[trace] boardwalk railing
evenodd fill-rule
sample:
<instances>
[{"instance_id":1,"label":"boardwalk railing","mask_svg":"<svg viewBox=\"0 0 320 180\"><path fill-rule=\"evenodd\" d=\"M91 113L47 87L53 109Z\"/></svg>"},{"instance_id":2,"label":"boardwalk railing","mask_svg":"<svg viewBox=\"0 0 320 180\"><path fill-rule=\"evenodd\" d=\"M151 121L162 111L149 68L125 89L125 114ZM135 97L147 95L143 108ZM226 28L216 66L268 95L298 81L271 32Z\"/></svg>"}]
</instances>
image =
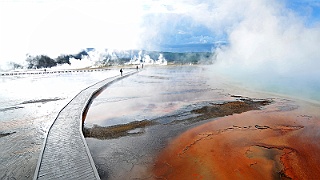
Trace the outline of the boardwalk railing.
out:
<instances>
[{"instance_id":1,"label":"boardwalk railing","mask_svg":"<svg viewBox=\"0 0 320 180\"><path fill-rule=\"evenodd\" d=\"M100 179L96 168L90 153L84 137L82 133L82 118L94 95L95 95L104 88L117 81L128 76L137 73L134 71L127 73L120 77L119 76L108 78L93 85L83 90L78 94L60 111L47 133L43 147L41 151L34 176L34 180L39 179L46 179L44 180L53 179Z\"/></svg>"},{"instance_id":2,"label":"boardwalk railing","mask_svg":"<svg viewBox=\"0 0 320 180\"><path fill-rule=\"evenodd\" d=\"M109 70L111 69L79 69L77 70L44 70L40 70L26 71L22 71L4 72L0 72L0 76L8 76L29 75L46 74L54 74L71 73L89 72L104 71Z\"/></svg>"}]
</instances>

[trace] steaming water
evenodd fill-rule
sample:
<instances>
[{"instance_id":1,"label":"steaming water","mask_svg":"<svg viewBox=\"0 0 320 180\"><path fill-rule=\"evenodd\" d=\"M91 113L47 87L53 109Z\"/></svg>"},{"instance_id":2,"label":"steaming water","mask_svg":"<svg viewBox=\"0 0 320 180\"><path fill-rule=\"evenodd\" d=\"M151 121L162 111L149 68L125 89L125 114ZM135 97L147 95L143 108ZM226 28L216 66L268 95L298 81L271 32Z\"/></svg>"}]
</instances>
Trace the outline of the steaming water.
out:
<instances>
[{"instance_id":1,"label":"steaming water","mask_svg":"<svg viewBox=\"0 0 320 180\"><path fill-rule=\"evenodd\" d=\"M304 99L310 101L315 101L319 103L320 101L320 83L319 79L306 79L303 77L298 78L296 77L281 77L283 78L274 79L273 81L269 82L262 86L257 82L253 82L259 89L291 96L295 98Z\"/></svg>"},{"instance_id":2,"label":"steaming water","mask_svg":"<svg viewBox=\"0 0 320 180\"><path fill-rule=\"evenodd\" d=\"M216 67L213 65L210 69L209 74L218 73L224 76L229 79L231 83L244 88L255 91L260 91L279 94L284 96L288 96L293 98L306 100L311 101L316 103L320 103L320 79L316 72L313 73L307 69L302 70L295 72L281 74L267 69L257 69L256 72L240 70L235 68L230 69L223 67L218 66Z\"/></svg>"},{"instance_id":3,"label":"steaming water","mask_svg":"<svg viewBox=\"0 0 320 180\"><path fill-rule=\"evenodd\" d=\"M228 93L232 93L252 97L260 97L269 98L275 94L313 101L320 102L320 84L318 79L307 79L303 76L298 79L286 76L275 76L271 75L267 77L255 75L239 74L236 77L236 72L231 73L218 70L211 66L174 66L172 67L166 67L148 68L133 77L126 78L109 87L100 94L93 102L88 112L85 123L85 127L90 127L96 124L102 126L109 126L119 124L125 124L129 122L155 118L170 114L174 114L181 107L197 102L213 100L226 100Z\"/></svg>"},{"instance_id":4,"label":"steaming water","mask_svg":"<svg viewBox=\"0 0 320 180\"><path fill-rule=\"evenodd\" d=\"M211 66L167 66L163 67L146 67L143 71L114 83L99 94L93 102L88 112L85 123L85 127L90 127L95 124L101 126L110 126L118 124L125 124L133 121L150 120L161 123L145 128L140 128L129 131L127 135L119 138L107 139L86 138L89 148L102 179L126 179L126 177L137 177L137 179L147 179L147 177L152 177L147 170L154 165L154 159L159 152L171 142L170 140L188 129L200 125L186 122L180 123L169 123L175 120L182 120L189 117L190 111L208 102L222 102L236 99L230 95L241 95L253 98L270 98L279 97L267 93L253 92L248 88L241 88L245 85L240 84L241 77L232 81L230 76L224 77L221 72L214 71ZM297 105L290 105L289 100L281 98L274 98L277 100L282 99L286 104L283 108L294 109ZM282 107L280 102L277 106Z\"/></svg>"}]
</instances>

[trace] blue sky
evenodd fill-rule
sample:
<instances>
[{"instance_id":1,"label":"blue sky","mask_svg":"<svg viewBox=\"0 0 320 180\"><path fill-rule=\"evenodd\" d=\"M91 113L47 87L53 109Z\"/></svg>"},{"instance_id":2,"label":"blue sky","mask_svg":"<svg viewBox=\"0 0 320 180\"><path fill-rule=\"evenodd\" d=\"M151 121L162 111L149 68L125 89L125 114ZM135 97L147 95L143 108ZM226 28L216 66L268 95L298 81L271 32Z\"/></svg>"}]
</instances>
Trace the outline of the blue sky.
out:
<instances>
[{"instance_id":1,"label":"blue sky","mask_svg":"<svg viewBox=\"0 0 320 180\"><path fill-rule=\"evenodd\" d=\"M285 23L289 26L301 26L301 21L305 28L319 28L320 17L320 8L319 1L311 0L258 0L254 1L246 0L179 0L175 1L167 0L160 1L156 0L111 0L107 1L97 0L37 0L27 1L17 0L0 1L0 62L13 61L24 61L26 54L46 54L53 57L63 53L73 53L88 47L126 49L147 49L158 50L164 46L194 44L210 44L220 41L231 41L240 28L251 27L245 23L250 23L254 26L261 26L256 21L267 19L271 27L275 23ZM279 34L283 27L276 25L275 28L279 28Z\"/></svg>"},{"instance_id":2,"label":"blue sky","mask_svg":"<svg viewBox=\"0 0 320 180\"><path fill-rule=\"evenodd\" d=\"M318 0L286 0L285 3L287 8L291 9L300 16L305 17L306 19L306 24L313 25L315 24L313 23L319 23L320 19L320 1Z\"/></svg>"},{"instance_id":3,"label":"blue sky","mask_svg":"<svg viewBox=\"0 0 320 180\"><path fill-rule=\"evenodd\" d=\"M150 14L144 17L144 22L143 26L147 29L143 34L144 35L142 38L144 42L144 47L157 50L161 50L167 47L175 46L178 47L179 45L184 46L189 45L191 46L197 44L212 44L221 40L225 41L226 39L225 34L218 34L210 29L210 28L200 23L193 20L192 17L186 16L182 16L178 14ZM207 48L203 50L211 50ZM147 39L143 39L144 37ZM180 49L183 50L183 48Z\"/></svg>"},{"instance_id":4,"label":"blue sky","mask_svg":"<svg viewBox=\"0 0 320 180\"><path fill-rule=\"evenodd\" d=\"M152 41L145 41L151 43L156 46L157 44L162 45L173 44L177 45L182 44L208 44L220 41L228 42L228 29L243 20L242 12L234 13L236 14L230 13L230 17L227 16L212 22L209 26L206 22L206 16L204 19L199 21L196 16L202 16L200 11L198 15L192 14L197 12L190 11L185 13L161 13L163 14L153 13L145 15L143 27L153 31L152 32L148 31L144 32L147 38L152 37ZM310 0L285 0L281 1L270 1L270 3L275 2L281 4L277 7L280 14L283 13L281 18L288 16L296 16L294 17L290 17L290 20L302 21L306 27L310 27L319 26L320 20L320 1ZM206 2L210 1L196 1L199 3L204 3L209 14L215 13L215 10L214 6L218 6L219 3L214 3L212 10L208 9L212 4ZM173 12L178 9L173 6L169 6L171 11ZM230 6L222 10L234 10ZM218 27L212 25L215 23L221 23ZM227 22L224 24L219 21L225 21ZM210 22L210 17L208 17L207 21ZM156 30L156 35L152 33ZM235 15L239 17L231 17ZM274 18L278 18L276 14ZM262 22L264 17L261 17ZM215 9L219 10L219 7Z\"/></svg>"}]
</instances>

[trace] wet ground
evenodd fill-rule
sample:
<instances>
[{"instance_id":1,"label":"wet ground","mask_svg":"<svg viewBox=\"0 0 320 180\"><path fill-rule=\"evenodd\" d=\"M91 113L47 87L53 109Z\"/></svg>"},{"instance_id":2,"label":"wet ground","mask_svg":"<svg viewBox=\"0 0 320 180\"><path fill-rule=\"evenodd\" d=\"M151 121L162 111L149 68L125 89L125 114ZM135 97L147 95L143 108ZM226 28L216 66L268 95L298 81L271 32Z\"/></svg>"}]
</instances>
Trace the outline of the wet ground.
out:
<instances>
[{"instance_id":1,"label":"wet ground","mask_svg":"<svg viewBox=\"0 0 320 180\"><path fill-rule=\"evenodd\" d=\"M320 130L319 105L280 96L250 91L236 86L217 74L208 71L207 67L195 66L168 66L155 68L149 67L135 75L124 79L110 86L98 96L92 104L85 123L85 127L107 129L107 133L98 138L86 138L89 147L102 179L210 179L214 178L227 179L316 179L320 171L319 167L320 157L319 135ZM61 109L82 89L98 81L113 75L118 75L118 70L107 72L50 74L0 77L0 179L32 179L35 168L44 137L49 127Z\"/></svg>"},{"instance_id":2,"label":"wet ground","mask_svg":"<svg viewBox=\"0 0 320 180\"><path fill-rule=\"evenodd\" d=\"M20 76L0 76L0 145L0 179L32 179L33 177L42 144L49 127L52 123L61 109L77 94L83 89L101 80L111 76L118 75L118 70L109 70L111 71L78 73L50 74L18 75Z\"/></svg>"},{"instance_id":3,"label":"wet ground","mask_svg":"<svg viewBox=\"0 0 320 180\"><path fill-rule=\"evenodd\" d=\"M103 126L95 125L89 128L84 126L83 133L85 137L91 137L99 139L111 139L134 134L138 134L143 133L142 129L147 128L145 127L160 124L165 124L188 123L193 123L214 118L222 117L230 115L237 114L252 110L259 110L263 106L270 104L272 100L258 99L242 98L242 96L239 100L227 102L220 103L208 102L195 105L193 106L198 106L188 112L187 108L182 108L185 110L179 112L175 114L170 115L149 120L134 121L124 124L120 124L109 126ZM168 119L173 120L169 122Z\"/></svg>"},{"instance_id":4,"label":"wet ground","mask_svg":"<svg viewBox=\"0 0 320 180\"><path fill-rule=\"evenodd\" d=\"M153 176L162 179L267 179L317 179L320 169L318 165L320 161L320 156L318 155L320 151L319 141L320 119L318 111L320 105L315 105L299 102L289 101L285 99L275 99L275 103L267 106L267 108L259 111L251 111L222 118L207 123L191 129L174 138L157 156L154 165L151 167ZM291 104L300 104L298 107Z\"/></svg>"},{"instance_id":5,"label":"wet ground","mask_svg":"<svg viewBox=\"0 0 320 180\"><path fill-rule=\"evenodd\" d=\"M222 77L208 72L207 67L195 66L169 66L154 68L150 67L135 75L122 80L105 89L93 102L88 112L85 124L85 132L88 145L102 179L246 179L314 179L320 171L317 165L320 161L318 154L320 150L318 143L320 126L319 121L318 105L266 93L252 92L233 85Z\"/></svg>"},{"instance_id":6,"label":"wet ground","mask_svg":"<svg viewBox=\"0 0 320 180\"><path fill-rule=\"evenodd\" d=\"M166 145L167 141L197 123L182 124L174 123L174 121L198 116L189 112L196 107L201 107L207 105L211 102L223 102L227 100L235 99L220 89L213 88L206 83L206 78L201 67L183 66L172 66L167 67L147 68L137 74L124 79L110 86L101 93L93 102L88 112L84 127L96 129L101 129L106 132L104 137L100 135L99 139L95 138L86 138L90 150L102 179L125 179L128 177L149 177L151 174L143 174L153 162L153 157ZM145 124L139 127L131 125L132 123L141 121ZM119 129L125 130L118 134Z\"/></svg>"}]
</instances>

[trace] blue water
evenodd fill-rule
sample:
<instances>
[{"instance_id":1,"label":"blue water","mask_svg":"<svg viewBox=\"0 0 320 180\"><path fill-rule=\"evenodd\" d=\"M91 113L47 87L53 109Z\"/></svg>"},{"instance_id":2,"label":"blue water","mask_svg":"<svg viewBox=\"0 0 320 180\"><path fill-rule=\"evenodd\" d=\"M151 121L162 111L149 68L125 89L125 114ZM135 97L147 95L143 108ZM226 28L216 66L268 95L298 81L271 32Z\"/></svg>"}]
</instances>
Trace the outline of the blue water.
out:
<instances>
[{"instance_id":1,"label":"blue water","mask_svg":"<svg viewBox=\"0 0 320 180\"><path fill-rule=\"evenodd\" d=\"M320 78L317 72L309 72L306 70L302 72L292 73L284 73L282 74L266 70L262 72L262 71L253 72L241 70L234 69L229 71L225 69L219 69L211 68L221 75L226 77L233 83L251 90L255 91L261 91L265 92L274 93L299 99L320 103Z\"/></svg>"}]
</instances>

